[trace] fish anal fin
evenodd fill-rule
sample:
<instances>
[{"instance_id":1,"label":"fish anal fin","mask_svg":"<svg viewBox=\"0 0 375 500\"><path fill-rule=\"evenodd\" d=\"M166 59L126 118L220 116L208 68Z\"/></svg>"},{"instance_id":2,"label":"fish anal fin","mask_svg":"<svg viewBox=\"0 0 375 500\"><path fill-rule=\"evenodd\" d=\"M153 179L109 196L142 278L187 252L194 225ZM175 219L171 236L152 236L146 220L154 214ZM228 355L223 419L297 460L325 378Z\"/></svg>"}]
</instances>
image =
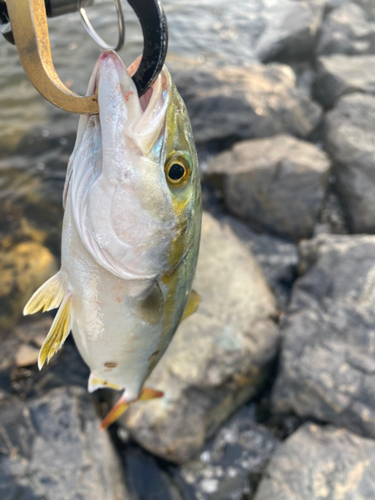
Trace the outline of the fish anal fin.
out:
<instances>
[{"instance_id":1,"label":"fish anal fin","mask_svg":"<svg viewBox=\"0 0 375 500\"><path fill-rule=\"evenodd\" d=\"M24 308L23 313L25 315L37 313L41 308L44 312L56 308L60 305L64 298L65 293L61 278L61 273L60 271L53 276L42 285L32 296Z\"/></svg>"},{"instance_id":2,"label":"fish anal fin","mask_svg":"<svg viewBox=\"0 0 375 500\"><path fill-rule=\"evenodd\" d=\"M142 298L134 298L132 310L135 316L152 325L157 325L160 321L162 317L163 313L164 301L163 295L158 282L156 280L145 296L140 297Z\"/></svg>"},{"instance_id":3,"label":"fish anal fin","mask_svg":"<svg viewBox=\"0 0 375 500\"><path fill-rule=\"evenodd\" d=\"M117 390L121 390L123 388L115 384L113 384L93 375L91 372L89 378L88 383L88 392L91 393L100 388L109 388Z\"/></svg>"},{"instance_id":4,"label":"fish anal fin","mask_svg":"<svg viewBox=\"0 0 375 500\"><path fill-rule=\"evenodd\" d=\"M182 321L194 313L197 309L201 301L201 297L198 293L193 290L192 290L189 297L183 316L181 321Z\"/></svg>"},{"instance_id":5,"label":"fish anal fin","mask_svg":"<svg viewBox=\"0 0 375 500\"><path fill-rule=\"evenodd\" d=\"M40 370L47 360L47 364L51 358L63 345L70 331L71 325L71 309L72 295L69 291L65 296L55 317L48 334L40 350L38 360L38 366Z\"/></svg>"},{"instance_id":6,"label":"fish anal fin","mask_svg":"<svg viewBox=\"0 0 375 500\"><path fill-rule=\"evenodd\" d=\"M127 410L130 405L135 402L142 401L164 397L164 392L160 391L149 388L143 388L140 397L132 401L128 402L126 398L125 392L121 397L106 416L102 422L101 426L101 430L105 429L115 421Z\"/></svg>"}]
</instances>

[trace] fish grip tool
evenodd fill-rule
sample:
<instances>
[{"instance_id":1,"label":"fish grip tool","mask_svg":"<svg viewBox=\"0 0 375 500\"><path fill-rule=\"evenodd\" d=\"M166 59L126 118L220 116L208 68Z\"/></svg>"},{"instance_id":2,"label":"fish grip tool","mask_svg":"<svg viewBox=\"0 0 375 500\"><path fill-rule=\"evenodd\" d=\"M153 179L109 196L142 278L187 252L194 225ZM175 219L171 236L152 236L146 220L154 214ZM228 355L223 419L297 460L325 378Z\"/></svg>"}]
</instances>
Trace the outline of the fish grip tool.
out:
<instances>
[{"instance_id":1,"label":"fish grip tool","mask_svg":"<svg viewBox=\"0 0 375 500\"><path fill-rule=\"evenodd\" d=\"M108 45L97 35L87 17L85 8L91 5L94 0L5 0L0 0L0 20L1 30L5 38L16 45L21 64L26 74L36 89L49 101L56 106L66 111L81 114L99 114L97 95L81 96L68 89L62 82L58 76L53 63L50 45L47 21L47 16L54 17L71 12L80 11L85 27L94 40L103 48L107 49ZM153 84L161 70L165 60L168 46L168 30L164 10L159 0L128 0L139 20L142 28L144 40L144 47L141 61L138 68L133 77L139 96L143 95L149 87ZM124 41L124 23L120 0L115 0L119 22L119 41L115 49L119 51Z\"/></svg>"}]
</instances>

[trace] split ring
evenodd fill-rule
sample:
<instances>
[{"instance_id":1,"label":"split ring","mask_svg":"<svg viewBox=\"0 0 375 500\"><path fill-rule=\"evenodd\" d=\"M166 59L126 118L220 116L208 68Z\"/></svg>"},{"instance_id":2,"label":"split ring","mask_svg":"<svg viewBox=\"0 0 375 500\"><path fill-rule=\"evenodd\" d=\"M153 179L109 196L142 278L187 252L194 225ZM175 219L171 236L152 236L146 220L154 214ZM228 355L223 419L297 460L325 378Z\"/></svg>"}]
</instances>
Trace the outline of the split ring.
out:
<instances>
[{"instance_id":1,"label":"split ring","mask_svg":"<svg viewBox=\"0 0 375 500\"><path fill-rule=\"evenodd\" d=\"M81 20L84 27L93 40L104 50L110 50L119 51L123 46L125 38L125 25L123 12L120 0L114 0L115 5L117 14L118 21L119 37L118 42L116 46L112 46L106 43L97 33L93 27L87 15L85 8L80 8L79 12L81 16Z\"/></svg>"}]
</instances>

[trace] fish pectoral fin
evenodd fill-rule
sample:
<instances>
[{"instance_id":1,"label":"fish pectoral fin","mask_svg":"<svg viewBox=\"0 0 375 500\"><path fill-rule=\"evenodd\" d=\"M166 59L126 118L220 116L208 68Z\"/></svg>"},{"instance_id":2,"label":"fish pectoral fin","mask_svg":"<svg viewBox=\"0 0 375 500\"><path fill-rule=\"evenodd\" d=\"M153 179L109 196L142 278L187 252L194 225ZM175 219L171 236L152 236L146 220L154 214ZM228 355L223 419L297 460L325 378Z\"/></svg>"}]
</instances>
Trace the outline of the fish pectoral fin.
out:
<instances>
[{"instance_id":1,"label":"fish pectoral fin","mask_svg":"<svg viewBox=\"0 0 375 500\"><path fill-rule=\"evenodd\" d=\"M41 308L44 312L59 307L64 298L65 293L61 278L61 273L60 271L53 276L42 285L32 296L24 308L23 313L25 315L37 313Z\"/></svg>"},{"instance_id":2,"label":"fish pectoral fin","mask_svg":"<svg viewBox=\"0 0 375 500\"><path fill-rule=\"evenodd\" d=\"M164 392L148 388L143 388L140 397L130 402L127 401L125 392L121 397L106 416L102 422L101 426L101 430L105 429L121 416L128 408L131 404L135 402L147 400L164 397Z\"/></svg>"},{"instance_id":3,"label":"fish pectoral fin","mask_svg":"<svg viewBox=\"0 0 375 500\"><path fill-rule=\"evenodd\" d=\"M156 280L153 285L145 297L137 298L133 299L133 304L132 311L134 315L138 317L144 321L152 325L157 325L160 321L163 315L164 301L163 295L158 282Z\"/></svg>"},{"instance_id":4,"label":"fish pectoral fin","mask_svg":"<svg viewBox=\"0 0 375 500\"><path fill-rule=\"evenodd\" d=\"M111 388L116 390L120 390L123 389L123 388L115 384L113 384L93 375L91 372L89 377L88 384L88 392L91 393L100 388Z\"/></svg>"},{"instance_id":5,"label":"fish pectoral fin","mask_svg":"<svg viewBox=\"0 0 375 500\"><path fill-rule=\"evenodd\" d=\"M197 309L202 299L200 295L192 289L183 315L181 322L182 321L194 313Z\"/></svg>"},{"instance_id":6,"label":"fish pectoral fin","mask_svg":"<svg viewBox=\"0 0 375 500\"><path fill-rule=\"evenodd\" d=\"M71 325L71 319L72 295L69 291L65 296L55 317L48 334L39 352L38 363L39 371L42 367L47 359L47 364L51 358L63 345L70 331Z\"/></svg>"}]
</instances>

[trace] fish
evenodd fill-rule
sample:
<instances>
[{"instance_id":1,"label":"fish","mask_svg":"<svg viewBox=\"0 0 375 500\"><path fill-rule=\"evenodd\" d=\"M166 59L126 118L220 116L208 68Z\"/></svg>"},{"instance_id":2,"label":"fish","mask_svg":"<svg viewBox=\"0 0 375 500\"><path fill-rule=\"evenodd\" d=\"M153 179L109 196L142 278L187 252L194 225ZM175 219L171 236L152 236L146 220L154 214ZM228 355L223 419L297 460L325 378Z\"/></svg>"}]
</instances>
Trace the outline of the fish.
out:
<instances>
[{"instance_id":1,"label":"fish","mask_svg":"<svg viewBox=\"0 0 375 500\"><path fill-rule=\"evenodd\" d=\"M24 308L24 315L59 308L39 353L38 364L40 370L62 346L71 330L79 353L91 370L88 382L88 392L102 388L111 388L122 392L121 397L102 422L103 429L112 423L135 401L162 397L164 392L142 386L166 350L180 322L196 310L202 298L192 288L199 250L202 210L200 178L197 154L188 113L167 68L163 67L155 82L142 97L138 96L132 77L139 63L139 58L127 69L114 51L105 51L99 57L89 83L87 95L98 93L99 115L81 115L75 145L69 161L63 195L64 214L63 221L60 270L34 293Z\"/></svg>"}]
</instances>

